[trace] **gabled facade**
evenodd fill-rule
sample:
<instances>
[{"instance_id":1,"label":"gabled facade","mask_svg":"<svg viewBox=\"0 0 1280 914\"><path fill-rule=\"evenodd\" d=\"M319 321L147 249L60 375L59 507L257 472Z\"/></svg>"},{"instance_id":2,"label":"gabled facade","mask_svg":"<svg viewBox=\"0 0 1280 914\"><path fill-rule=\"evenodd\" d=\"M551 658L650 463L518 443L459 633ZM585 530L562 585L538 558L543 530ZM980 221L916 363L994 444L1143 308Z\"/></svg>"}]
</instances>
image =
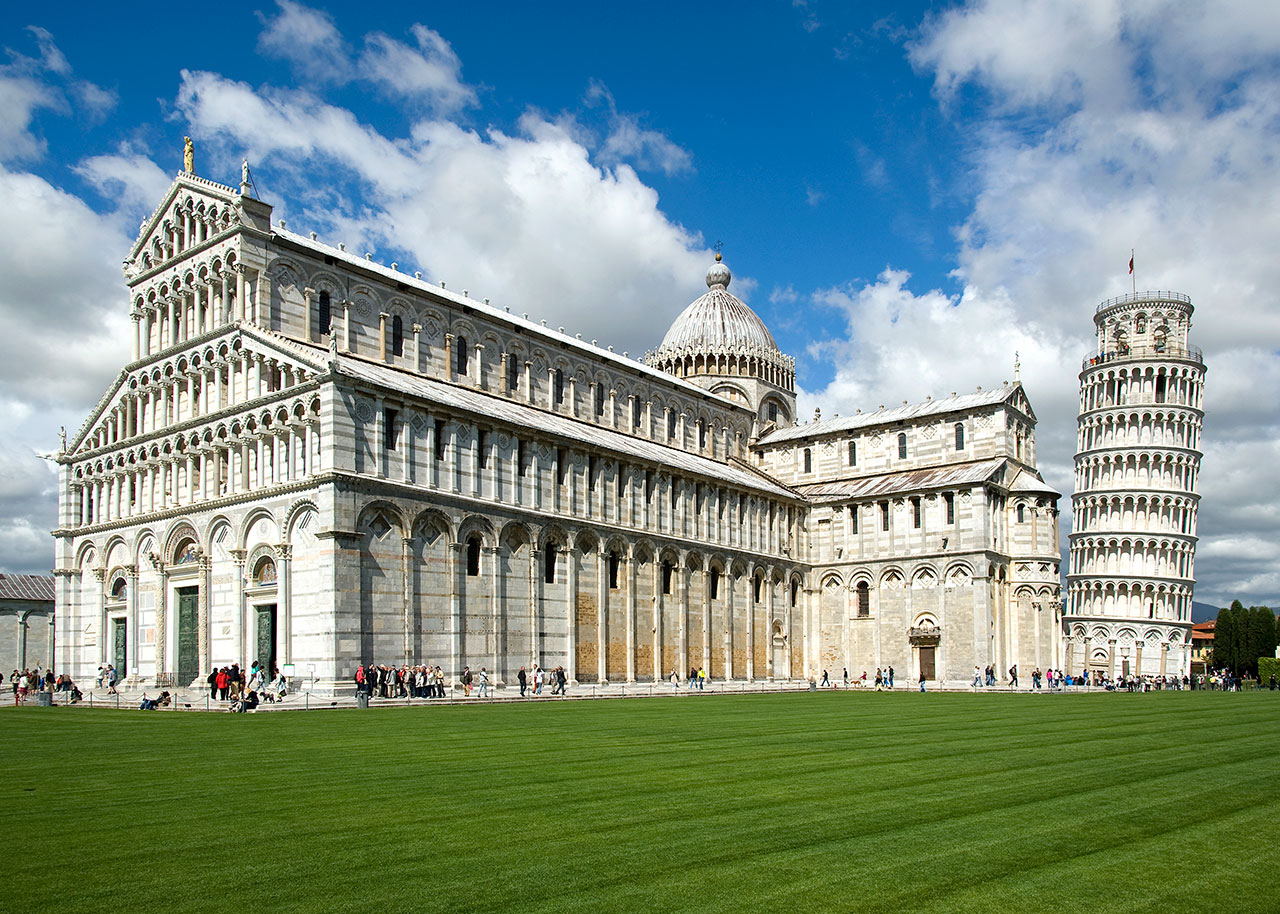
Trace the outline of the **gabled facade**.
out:
<instances>
[{"instance_id":1,"label":"gabled facade","mask_svg":"<svg viewBox=\"0 0 1280 914\"><path fill-rule=\"evenodd\" d=\"M933 679L966 681L973 663L1053 665L1054 640L1040 614L1057 606L1052 494L1034 473L1034 418L1020 386L904 416L794 426L794 367L750 309L727 292L728 270L717 263L708 275L709 293L649 359L638 362L443 287L274 225L268 204L192 175L180 175L141 232L125 266L136 329L132 358L60 456L57 666L83 678L107 661L137 682L188 686L218 667L258 661L323 690L345 688L359 663L438 664L451 676L483 666L509 682L521 666L564 667L577 682L650 681L701 666L712 679L796 679L832 668L895 664L902 675L927 673L932 646ZM901 426L914 436L906 462L879 454ZM720 308L736 316L717 339L696 337ZM970 431L960 454L936 444L957 422ZM861 441L865 463L847 469L833 454ZM890 504L890 536L870 535L881 502ZM797 469L801 447L820 455L811 471ZM856 512L868 534L846 526Z\"/></svg>"}]
</instances>

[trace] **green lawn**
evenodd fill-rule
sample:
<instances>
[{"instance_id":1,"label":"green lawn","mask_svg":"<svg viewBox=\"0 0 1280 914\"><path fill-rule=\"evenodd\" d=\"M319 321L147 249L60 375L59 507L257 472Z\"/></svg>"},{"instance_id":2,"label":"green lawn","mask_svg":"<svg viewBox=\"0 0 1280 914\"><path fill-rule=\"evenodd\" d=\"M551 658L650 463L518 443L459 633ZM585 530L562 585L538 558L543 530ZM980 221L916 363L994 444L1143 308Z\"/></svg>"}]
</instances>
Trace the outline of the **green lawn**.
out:
<instances>
[{"instance_id":1,"label":"green lawn","mask_svg":"<svg viewBox=\"0 0 1280 914\"><path fill-rule=\"evenodd\" d=\"M0 869L0 907L8 911L428 912L631 911L658 912L1087 912L1278 911L1275 835L1280 808L1280 694L1167 693L1064 696L839 692L248 715L23 708L0 711L0 731L10 764L0 791L0 823L10 851Z\"/></svg>"}]
</instances>

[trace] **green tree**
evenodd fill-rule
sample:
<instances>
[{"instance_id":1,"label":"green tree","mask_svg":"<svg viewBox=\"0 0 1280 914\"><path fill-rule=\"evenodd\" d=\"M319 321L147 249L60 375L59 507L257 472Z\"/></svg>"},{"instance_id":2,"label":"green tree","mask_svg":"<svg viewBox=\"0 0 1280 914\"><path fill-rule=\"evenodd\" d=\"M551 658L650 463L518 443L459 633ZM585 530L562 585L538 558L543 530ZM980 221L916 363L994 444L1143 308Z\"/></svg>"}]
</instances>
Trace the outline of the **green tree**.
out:
<instances>
[{"instance_id":1,"label":"green tree","mask_svg":"<svg viewBox=\"0 0 1280 914\"><path fill-rule=\"evenodd\" d=\"M1231 606L1220 609L1214 633L1214 646L1212 654L1212 666L1216 669L1236 670L1240 658L1239 643L1240 638L1237 609L1243 610L1243 607L1237 599Z\"/></svg>"},{"instance_id":2,"label":"green tree","mask_svg":"<svg viewBox=\"0 0 1280 914\"><path fill-rule=\"evenodd\" d=\"M1276 626L1275 615L1268 606L1254 606L1249 608L1247 641L1248 651L1243 660L1251 675L1258 676L1258 658L1274 656L1276 645Z\"/></svg>"}]
</instances>

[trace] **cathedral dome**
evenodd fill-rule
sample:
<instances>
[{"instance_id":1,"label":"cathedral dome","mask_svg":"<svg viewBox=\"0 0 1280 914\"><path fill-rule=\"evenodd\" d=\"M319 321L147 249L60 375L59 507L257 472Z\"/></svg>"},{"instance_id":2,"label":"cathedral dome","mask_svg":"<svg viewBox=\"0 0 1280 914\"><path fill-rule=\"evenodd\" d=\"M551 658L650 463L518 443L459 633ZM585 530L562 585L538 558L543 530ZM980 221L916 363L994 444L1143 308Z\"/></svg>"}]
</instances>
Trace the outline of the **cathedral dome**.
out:
<instances>
[{"instance_id":1,"label":"cathedral dome","mask_svg":"<svg viewBox=\"0 0 1280 914\"><path fill-rule=\"evenodd\" d=\"M745 389L740 381L754 379L787 391L794 391L794 360L781 352L768 328L756 313L727 289L731 279L731 272L718 255L706 275L708 292L691 303L672 323L658 348L645 356L647 364L682 378L704 380L697 382L719 393Z\"/></svg>"},{"instance_id":2,"label":"cathedral dome","mask_svg":"<svg viewBox=\"0 0 1280 914\"><path fill-rule=\"evenodd\" d=\"M720 352L730 350L758 350L778 352L777 344L761 318L738 298L726 290L731 278L731 272L718 258L705 275L709 291L689 305L673 322L659 347L659 351L687 350Z\"/></svg>"}]
</instances>

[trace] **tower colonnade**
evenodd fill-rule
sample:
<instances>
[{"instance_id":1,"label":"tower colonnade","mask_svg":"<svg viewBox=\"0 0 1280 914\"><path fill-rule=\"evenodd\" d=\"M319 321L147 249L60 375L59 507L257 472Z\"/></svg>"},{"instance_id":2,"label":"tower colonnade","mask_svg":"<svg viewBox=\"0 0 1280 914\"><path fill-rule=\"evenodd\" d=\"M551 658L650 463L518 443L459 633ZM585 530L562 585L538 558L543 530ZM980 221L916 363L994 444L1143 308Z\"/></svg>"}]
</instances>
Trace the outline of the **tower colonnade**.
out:
<instances>
[{"instance_id":1,"label":"tower colonnade","mask_svg":"<svg viewBox=\"0 0 1280 914\"><path fill-rule=\"evenodd\" d=\"M1104 301L1095 312L1098 346L1082 361L1066 617L1064 621L1068 670L1087 668L1112 677L1130 675L1181 675L1189 670L1191 618L1205 365L1201 351L1187 342L1193 308L1189 296L1171 292L1143 292Z\"/></svg>"}]
</instances>

